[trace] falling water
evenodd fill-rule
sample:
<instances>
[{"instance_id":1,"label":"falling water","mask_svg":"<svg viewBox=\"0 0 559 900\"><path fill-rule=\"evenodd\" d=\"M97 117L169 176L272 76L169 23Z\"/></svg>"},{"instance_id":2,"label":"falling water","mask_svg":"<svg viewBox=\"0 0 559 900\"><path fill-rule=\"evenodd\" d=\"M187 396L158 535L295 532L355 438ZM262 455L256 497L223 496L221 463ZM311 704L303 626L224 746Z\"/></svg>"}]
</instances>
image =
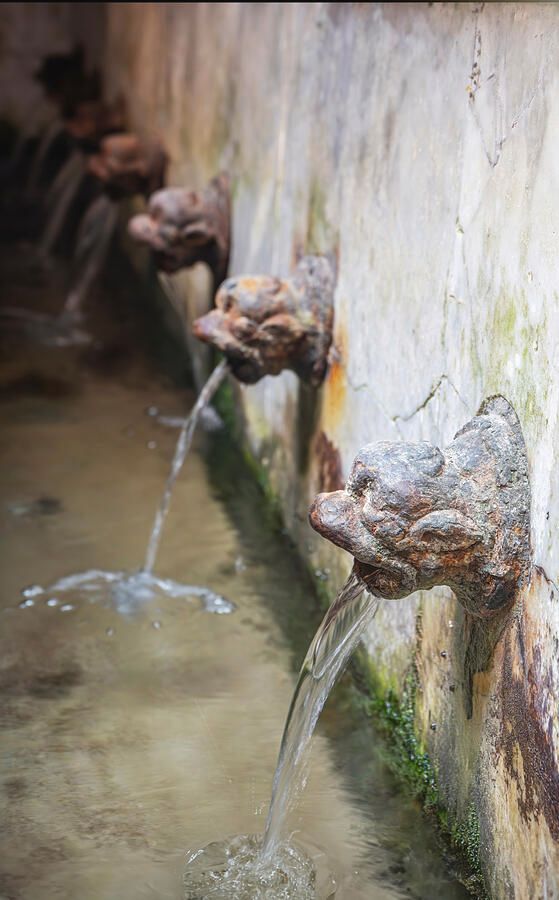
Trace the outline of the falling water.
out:
<instances>
[{"instance_id":1,"label":"falling water","mask_svg":"<svg viewBox=\"0 0 559 900\"><path fill-rule=\"evenodd\" d=\"M325 702L337 679L347 664L365 629L377 611L378 599L363 591L363 583L353 570L323 620L312 641L303 663L291 702L282 738L261 854L262 861L272 860L276 852L287 813L305 784L305 762L312 735Z\"/></svg>"},{"instance_id":2,"label":"falling water","mask_svg":"<svg viewBox=\"0 0 559 900\"><path fill-rule=\"evenodd\" d=\"M283 832L286 816L305 785L306 765L310 743L317 721L330 692L349 660L367 626L372 620L378 608L378 598L364 592L363 583L353 570L323 619L306 654L291 702L282 738L265 833L263 839L253 835L243 835L212 844L192 854L188 860L184 878L186 900L201 900L209 895L230 900L279 900L319 900L323 897L332 898L335 892L335 882L327 871L321 875L302 848L285 839Z\"/></svg>"},{"instance_id":3,"label":"falling water","mask_svg":"<svg viewBox=\"0 0 559 900\"><path fill-rule=\"evenodd\" d=\"M192 366L193 380L197 395L201 393L204 383L202 364L199 352L199 346L193 336L192 325L188 318L186 305L182 301L171 276L161 270L158 274L159 281L164 292L180 321ZM208 432L219 430L223 425L222 421L217 412L208 403L201 413L201 425ZM158 421L162 424L177 424L177 422L173 423L166 417L158 417ZM179 427L183 424L181 420Z\"/></svg>"},{"instance_id":4,"label":"falling water","mask_svg":"<svg viewBox=\"0 0 559 900\"><path fill-rule=\"evenodd\" d=\"M53 143L59 136L63 129L63 125L61 121L55 119L45 130L39 142L32 164L27 183L27 193L31 194L39 185L43 164L48 154Z\"/></svg>"},{"instance_id":5,"label":"falling water","mask_svg":"<svg viewBox=\"0 0 559 900\"><path fill-rule=\"evenodd\" d=\"M93 201L84 216L78 232L74 261L74 269L77 273L66 300L63 314L78 317L82 311L84 301L93 282L101 270L115 230L118 218L118 206L104 194Z\"/></svg>"},{"instance_id":6,"label":"falling water","mask_svg":"<svg viewBox=\"0 0 559 900\"><path fill-rule=\"evenodd\" d=\"M190 447L199 418L225 377L228 370L227 362L223 359L214 370L203 387L191 412L183 424L177 443L171 467L160 504L157 510L147 549L143 571L148 575L152 573L154 566L164 523L169 507L174 484L182 467Z\"/></svg>"},{"instance_id":7,"label":"falling water","mask_svg":"<svg viewBox=\"0 0 559 900\"><path fill-rule=\"evenodd\" d=\"M69 210L85 175L85 168L84 157L80 150L75 150L61 169L55 179L45 198L45 203L52 211L47 220L40 242L40 252L44 255L51 253L61 233L67 218Z\"/></svg>"},{"instance_id":8,"label":"falling water","mask_svg":"<svg viewBox=\"0 0 559 900\"><path fill-rule=\"evenodd\" d=\"M91 203L83 219L78 232L73 263L73 276L70 289L61 313L54 316L29 310L11 307L0 307L0 316L20 321L31 338L43 344L61 347L79 345L89 343L92 337L78 326L83 314L83 306L89 290L102 268L117 224L118 208L108 197L102 195ZM65 187L73 190L76 186L71 178ZM43 241L48 243L46 234Z\"/></svg>"},{"instance_id":9,"label":"falling water","mask_svg":"<svg viewBox=\"0 0 559 900\"><path fill-rule=\"evenodd\" d=\"M199 351L199 345L193 336L191 324L188 320L186 305L182 302L170 275L160 271L158 275L159 280L164 292L180 320L192 364L193 378L196 391L199 394L204 384L203 375Z\"/></svg>"}]
</instances>

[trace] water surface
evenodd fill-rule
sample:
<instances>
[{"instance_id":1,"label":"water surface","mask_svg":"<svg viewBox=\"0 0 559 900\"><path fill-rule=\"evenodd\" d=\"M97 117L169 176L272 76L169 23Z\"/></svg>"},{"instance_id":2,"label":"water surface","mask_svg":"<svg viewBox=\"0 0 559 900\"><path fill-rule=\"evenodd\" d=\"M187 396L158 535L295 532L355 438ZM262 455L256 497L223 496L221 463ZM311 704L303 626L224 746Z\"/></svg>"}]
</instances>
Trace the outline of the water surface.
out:
<instances>
[{"instance_id":1,"label":"water surface","mask_svg":"<svg viewBox=\"0 0 559 900\"><path fill-rule=\"evenodd\" d=\"M238 611L228 616L208 615L196 599L158 598L124 612L110 604L75 595L69 605L56 596L28 596L34 603L21 607L23 586L51 584L68 573L94 568L132 571L140 565L151 523L172 459L177 433L145 413L150 406L169 416L183 416L194 398L162 376L142 344L144 313L102 284L87 302L88 327L97 337L87 349L38 346L9 322L0 343L0 543L1 547L0 676L1 773L0 899L17 900L135 900L182 897L182 877L187 853L232 835L263 833L281 734L299 666L321 615L303 570L288 542L271 528L259 494L232 448L200 435L177 483L158 557L158 574L182 583L204 585L235 602ZM288 821L289 833L334 874L338 899L363 900L410 898L458 900L466 895L445 869L430 828L408 798L400 796L384 765L371 725L349 709L343 683L329 699L312 746L308 785ZM64 272L34 269L28 251L4 261L2 304L22 304L45 314L59 310L64 296Z\"/></svg>"}]
</instances>

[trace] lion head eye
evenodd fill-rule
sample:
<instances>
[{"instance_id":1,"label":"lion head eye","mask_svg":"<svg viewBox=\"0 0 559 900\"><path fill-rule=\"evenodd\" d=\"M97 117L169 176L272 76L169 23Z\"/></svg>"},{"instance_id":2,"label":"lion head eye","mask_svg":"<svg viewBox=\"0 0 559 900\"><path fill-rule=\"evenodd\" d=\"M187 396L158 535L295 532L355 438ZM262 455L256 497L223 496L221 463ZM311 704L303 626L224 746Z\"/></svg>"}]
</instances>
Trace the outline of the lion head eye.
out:
<instances>
[{"instance_id":1,"label":"lion head eye","mask_svg":"<svg viewBox=\"0 0 559 900\"><path fill-rule=\"evenodd\" d=\"M235 336L242 340L248 340L253 337L257 330L257 324L245 316L240 316L234 321L233 329Z\"/></svg>"}]
</instances>

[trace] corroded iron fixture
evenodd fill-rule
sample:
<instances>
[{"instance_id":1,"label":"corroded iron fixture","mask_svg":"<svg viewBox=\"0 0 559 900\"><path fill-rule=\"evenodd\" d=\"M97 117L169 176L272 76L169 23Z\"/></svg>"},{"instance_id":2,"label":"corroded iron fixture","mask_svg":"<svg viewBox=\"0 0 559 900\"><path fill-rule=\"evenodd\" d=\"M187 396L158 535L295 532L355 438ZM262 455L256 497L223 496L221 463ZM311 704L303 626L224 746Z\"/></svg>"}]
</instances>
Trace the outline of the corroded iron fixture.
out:
<instances>
[{"instance_id":1,"label":"corroded iron fixture","mask_svg":"<svg viewBox=\"0 0 559 900\"><path fill-rule=\"evenodd\" d=\"M90 158L88 166L90 172L101 181L106 191L112 199L119 200L125 197L140 194L147 196L163 186L167 163L167 156L163 147L158 141L143 139L133 133L122 133L108 136L101 141L99 153Z\"/></svg>"},{"instance_id":2,"label":"corroded iron fixture","mask_svg":"<svg viewBox=\"0 0 559 900\"><path fill-rule=\"evenodd\" d=\"M291 369L303 380L315 386L320 384L325 375L332 336L333 316L334 270L331 260L324 256L305 256L299 262L292 276L284 280L268 276L242 276L228 279L221 286L216 297L216 308L193 323L194 334L201 340L213 345L226 356L233 374L241 381L251 385L266 375L276 375L285 369Z\"/></svg>"},{"instance_id":3,"label":"corroded iron fixture","mask_svg":"<svg viewBox=\"0 0 559 900\"><path fill-rule=\"evenodd\" d=\"M530 576L530 492L526 451L520 424L512 406L502 396L490 397L444 451L428 443L381 442L364 447L354 461L351 473L344 490L318 495L310 510L310 523L316 531L355 556L355 571L373 594L389 599L401 599L416 590L448 585L466 611L464 648L465 686L468 709L471 714L471 675L487 668L494 647L521 589Z\"/></svg>"},{"instance_id":4,"label":"corroded iron fixture","mask_svg":"<svg viewBox=\"0 0 559 900\"><path fill-rule=\"evenodd\" d=\"M168 274L201 262L207 263L214 277L214 291L226 276L229 258L230 236L230 191L229 178L224 172L210 181L203 190L196 191L180 188L167 188L158 191L150 197L147 214L135 215L128 224L129 233L137 242L146 244L153 252L157 267Z\"/></svg>"}]
</instances>

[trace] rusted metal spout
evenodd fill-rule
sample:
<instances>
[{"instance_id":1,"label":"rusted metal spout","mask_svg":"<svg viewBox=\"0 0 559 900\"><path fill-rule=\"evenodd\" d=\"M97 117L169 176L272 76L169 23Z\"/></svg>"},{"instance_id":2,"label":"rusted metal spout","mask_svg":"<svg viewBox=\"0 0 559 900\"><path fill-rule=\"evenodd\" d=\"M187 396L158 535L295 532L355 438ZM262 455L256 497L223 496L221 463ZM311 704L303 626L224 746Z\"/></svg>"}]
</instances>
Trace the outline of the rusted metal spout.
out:
<instances>
[{"instance_id":1,"label":"rusted metal spout","mask_svg":"<svg viewBox=\"0 0 559 900\"><path fill-rule=\"evenodd\" d=\"M202 341L212 344L226 356L233 374L241 381L252 385L266 375L276 375L285 369L293 370L303 380L315 386L320 384L326 372L328 352L332 338L334 277L334 268L326 256L306 256L301 259L292 276L284 280L267 276L243 276L229 279L222 284L216 296L216 308L193 323L194 334Z\"/></svg>"},{"instance_id":2,"label":"rusted metal spout","mask_svg":"<svg viewBox=\"0 0 559 900\"><path fill-rule=\"evenodd\" d=\"M401 443L383 442L366 446L357 456L344 490L317 496L310 510L310 523L316 531L353 555L359 575L374 594L389 599L400 599L417 590L447 584L470 615L487 623L511 607L530 574L530 492L526 451L519 421L511 405L501 395L485 400L476 416L461 429L444 452L429 443Z\"/></svg>"},{"instance_id":3,"label":"rusted metal spout","mask_svg":"<svg viewBox=\"0 0 559 900\"><path fill-rule=\"evenodd\" d=\"M212 269L215 287L226 277L229 257L230 237L230 192L229 177L222 172L202 190L196 191L180 188L167 188L158 191L150 197L147 214L135 215L128 224L129 233L137 242L146 244L153 252L157 267L164 272L172 273L201 261L205 263Z\"/></svg>"},{"instance_id":4,"label":"rusted metal spout","mask_svg":"<svg viewBox=\"0 0 559 900\"><path fill-rule=\"evenodd\" d=\"M133 133L122 133L107 136L101 141L99 153L91 156L88 165L89 171L102 182L105 190L113 200L118 200L138 193L147 196L163 186L168 158L164 149L158 141L143 139Z\"/></svg>"}]
</instances>

